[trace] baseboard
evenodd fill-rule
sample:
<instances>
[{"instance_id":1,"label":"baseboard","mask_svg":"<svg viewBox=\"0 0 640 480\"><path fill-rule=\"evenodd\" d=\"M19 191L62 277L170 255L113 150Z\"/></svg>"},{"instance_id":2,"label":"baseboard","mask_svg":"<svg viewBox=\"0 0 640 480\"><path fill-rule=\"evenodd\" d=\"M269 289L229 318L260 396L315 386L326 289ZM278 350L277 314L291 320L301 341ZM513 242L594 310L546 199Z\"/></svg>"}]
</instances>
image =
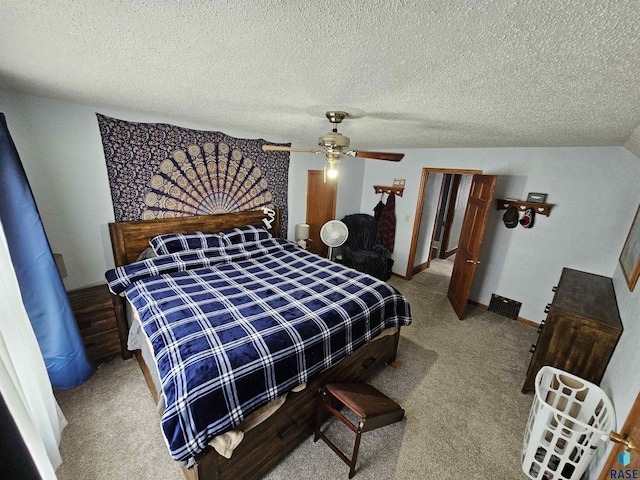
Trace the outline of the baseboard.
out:
<instances>
[{"instance_id":1,"label":"baseboard","mask_svg":"<svg viewBox=\"0 0 640 480\"><path fill-rule=\"evenodd\" d=\"M458 247L456 247L451 250L445 252L444 257L445 258L447 258L457 253L457 251Z\"/></svg>"},{"instance_id":2,"label":"baseboard","mask_svg":"<svg viewBox=\"0 0 640 480\"><path fill-rule=\"evenodd\" d=\"M526 319L522 317L518 316L517 321L526 325L534 328L538 328L539 327L539 323ZM469 299L467 303L475 306L484 310L488 310L489 309L488 305L483 304Z\"/></svg>"},{"instance_id":3,"label":"baseboard","mask_svg":"<svg viewBox=\"0 0 640 480\"><path fill-rule=\"evenodd\" d=\"M430 264L430 259L429 261L413 267L412 272L414 275L429 268Z\"/></svg>"},{"instance_id":4,"label":"baseboard","mask_svg":"<svg viewBox=\"0 0 640 480\"><path fill-rule=\"evenodd\" d=\"M404 280L408 280L407 276L405 275L403 275L393 272L390 274L394 277L396 277Z\"/></svg>"}]
</instances>

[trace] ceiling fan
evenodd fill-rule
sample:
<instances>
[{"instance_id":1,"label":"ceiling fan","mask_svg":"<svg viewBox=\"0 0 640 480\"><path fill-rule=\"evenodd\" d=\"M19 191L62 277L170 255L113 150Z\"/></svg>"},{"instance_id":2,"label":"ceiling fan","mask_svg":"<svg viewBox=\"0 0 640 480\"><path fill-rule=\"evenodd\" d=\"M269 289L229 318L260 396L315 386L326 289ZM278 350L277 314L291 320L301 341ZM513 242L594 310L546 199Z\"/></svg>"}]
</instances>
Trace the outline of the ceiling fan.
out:
<instances>
[{"instance_id":1,"label":"ceiling fan","mask_svg":"<svg viewBox=\"0 0 640 480\"><path fill-rule=\"evenodd\" d=\"M319 145L322 149L302 149L270 145L263 145L263 151L287 151L292 152L325 153L326 157L325 174L325 178L331 178L332 179L337 177L337 165L339 164L341 155L398 162L403 158L405 154L353 150L349 150L350 143L350 139L344 135L338 132L337 127L344 119L349 117L349 113L342 111L327 111L325 115L333 126L331 131L326 134L319 137Z\"/></svg>"}]
</instances>

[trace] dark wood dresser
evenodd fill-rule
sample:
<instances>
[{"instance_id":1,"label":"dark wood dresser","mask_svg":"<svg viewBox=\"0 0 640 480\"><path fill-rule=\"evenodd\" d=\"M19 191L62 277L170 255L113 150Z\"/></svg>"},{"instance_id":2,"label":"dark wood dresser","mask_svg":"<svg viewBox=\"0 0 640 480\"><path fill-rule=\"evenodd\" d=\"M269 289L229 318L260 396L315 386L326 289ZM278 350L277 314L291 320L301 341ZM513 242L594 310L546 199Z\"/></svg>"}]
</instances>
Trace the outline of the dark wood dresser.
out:
<instances>
[{"instance_id":1,"label":"dark wood dresser","mask_svg":"<svg viewBox=\"0 0 640 480\"><path fill-rule=\"evenodd\" d=\"M620 336L623 331L614 290L611 278L566 268L564 268L557 287L554 287L555 294L551 304L545 309L547 316L540 326L537 344L531 347L533 353L522 391L524 393L535 389L535 377L541 366L548 365L566 371L595 384L599 384Z\"/></svg>"},{"instance_id":2,"label":"dark wood dresser","mask_svg":"<svg viewBox=\"0 0 640 480\"><path fill-rule=\"evenodd\" d=\"M123 309L118 297L112 295L105 284L91 287L83 288L67 292L69 300L79 328L89 358L94 361L105 360L122 353L121 336L118 328L117 315L117 309Z\"/></svg>"}]
</instances>

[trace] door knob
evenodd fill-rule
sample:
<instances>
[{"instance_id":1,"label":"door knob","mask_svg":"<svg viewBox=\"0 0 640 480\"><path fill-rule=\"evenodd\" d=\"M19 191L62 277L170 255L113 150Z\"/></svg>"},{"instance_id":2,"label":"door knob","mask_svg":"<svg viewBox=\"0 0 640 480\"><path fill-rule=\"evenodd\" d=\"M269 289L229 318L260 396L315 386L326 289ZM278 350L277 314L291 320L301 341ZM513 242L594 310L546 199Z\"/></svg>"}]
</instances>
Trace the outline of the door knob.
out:
<instances>
[{"instance_id":1,"label":"door knob","mask_svg":"<svg viewBox=\"0 0 640 480\"><path fill-rule=\"evenodd\" d=\"M633 450L640 451L640 446L637 445L632 439L622 435L614 431L610 431L610 441L624 445L625 450Z\"/></svg>"},{"instance_id":2,"label":"door knob","mask_svg":"<svg viewBox=\"0 0 640 480\"><path fill-rule=\"evenodd\" d=\"M479 264L482 262L478 260L479 261L474 261L470 259L467 259L466 262L468 263L475 264Z\"/></svg>"}]
</instances>

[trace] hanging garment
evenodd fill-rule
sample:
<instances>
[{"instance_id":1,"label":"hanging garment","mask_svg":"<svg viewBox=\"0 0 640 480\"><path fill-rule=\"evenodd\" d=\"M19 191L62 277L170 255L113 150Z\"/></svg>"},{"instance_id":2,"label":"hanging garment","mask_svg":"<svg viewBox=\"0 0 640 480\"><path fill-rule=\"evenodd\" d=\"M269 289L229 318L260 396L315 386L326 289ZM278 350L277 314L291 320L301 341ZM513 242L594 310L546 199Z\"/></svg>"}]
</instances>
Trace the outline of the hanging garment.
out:
<instances>
[{"instance_id":1,"label":"hanging garment","mask_svg":"<svg viewBox=\"0 0 640 480\"><path fill-rule=\"evenodd\" d=\"M395 240L396 219L395 214L395 195L391 193L383 210L379 221L378 228L382 245L386 247L391 252L393 252Z\"/></svg>"},{"instance_id":2,"label":"hanging garment","mask_svg":"<svg viewBox=\"0 0 640 480\"><path fill-rule=\"evenodd\" d=\"M374 211L374 215L373 215L376 222L380 222L379 221L382 215L385 205L382 200L380 200L373 210Z\"/></svg>"},{"instance_id":3,"label":"hanging garment","mask_svg":"<svg viewBox=\"0 0 640 480\"><path fill-rule=\"evenodd\" d=\"M63 284L54 259L23 167L9 132L4 115L0 113L0 221L4 230L11 258L16 274L23 302L43 356L51 383L54 388L71 388L81 383L94 373L95 367L88 358Z\"/></svg>"}]
</instances>

